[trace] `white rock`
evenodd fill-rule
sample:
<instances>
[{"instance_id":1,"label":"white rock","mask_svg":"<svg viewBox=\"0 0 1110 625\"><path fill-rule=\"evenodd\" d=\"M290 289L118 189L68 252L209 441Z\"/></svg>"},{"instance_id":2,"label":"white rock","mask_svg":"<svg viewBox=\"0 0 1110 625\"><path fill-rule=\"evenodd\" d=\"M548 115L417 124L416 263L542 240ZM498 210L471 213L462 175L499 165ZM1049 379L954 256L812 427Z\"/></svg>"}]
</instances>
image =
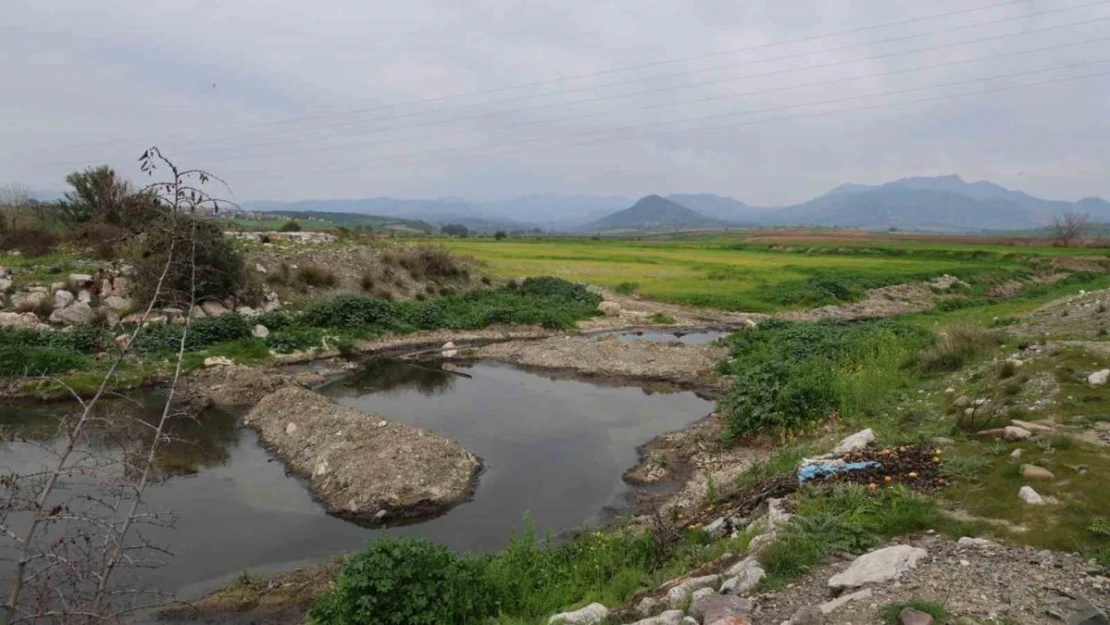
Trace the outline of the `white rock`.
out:
<instances>
[{"instance_id":1,"label":"white rock","mask_svg":"<svg viewBox=\"0 0 1110 625\"><path fill-rule=\"evenodd\" d=\"M102 299L100 305L100 309L102 313L113 313L118 316L126 313L132 309L133 305L133 301L129 298L113 295Z\"/></svg>"},{"instance_id":2,"label":"white rock","mask_svg":"<svg viewBox=\"0 0 1110 625\"><path fill-rule=\"evenodd\" d=\"M268 273L267 269L262 265L257 263L255 268L258 273L260 273L264 274Z\"/></svg>"},{"instance_id":3,"label":"white rock","mask_svg":"<svg viewBox=\"0 0 1110 625\"><path fill-rule=\"evenodd\" d=\"M749 557L729 568L725 574L726 579L722 584L720 590L721 594L743 595L756 587L766 574L756 557Z\"/></svg>"},{"instance_id":4,"label":"white rock","mask_svg":"<svg viewBox=\"0 0 1110 625\"><path fill-rule=\"evenodd\" d=\"M76 297L74 294L66 290L57 290L54 294L54 308L57 309L64 308L75 301Z\"/></svg>"},{"instance_id":5,"label":"white rock","mask_svg":"<svg viewBox=\"0 0 1110 625\"><path fill-rule=\"evenodd\" d=\"M714 589L720 584L720 578L717 574L700 577L687 579L667 591L667 606L673 609L682 606L694 592L703 588L710 588Z\"/></svg>"},{"instance_id":6,"label":"white rock","mask_svg":"<svg viewBox=\"0 0 1110 625\"><path fill-rule=\"evenodd\" d=\"M223 303L215 301L208 301L201 304L200 308L206 316L219 316L230 312Z\"/></svg>"},{"instance_id":7,"label":"white rock","mask_svg":"<svg viewBox=\"0 0 1110 625\"><path fill-rule=\"evenodd\" d=\"M1011 425L1003 428L1002 438L1007 441L1021 441L1029 438L1033 435L1030 431L1023 428Z\"/></svg>"},{"instance_id":8,"label":"white rock","mask_svg":"<svg viewBox=\"0 0 1110 625\"><path fill-rule=\"evenodd\" d=\"M1018 494L1019 498L1028 505L1045 505L1046 502L1044 498L1031 487L1027 485L1020 488Z\"/></svg>"},{"instance_id":9,"label":"white rock","mask_svg":"<svg viewBox=\"0 0 1110 625\"><path fill-rule=\"evenodd\" d=\"M235 363L230 359L223 356L206 357L203 363L205 367L231 366Z\"/></svg>"},{"instance_id":10,"label":"white rock","mask_svg":"<svg viewBox=\"0 0 1110 625\"><path fill-rule=\"evenodd\" d=\"M285 430L286 435L290 435L297 431L298 427L295 422L289 422L286 427Z\"/></svg>"},{"instance_id":11,"label":"white rock","mask_svg":"<svg viewBox=\"0 0 1110 625\"><path fill-rule=\"evenodd\" d=\"M873 595L871 589L865 589L852 593L843 595L833 600L821 604L818 608L821 613L825 615L829 615L841 607L853 601L861 600L870 598Z\"/></svg>"},{"instance_id":12,"label":"white rock","mask_svg":"<svg viewBox=\"0 0 1110 625\"><path fill-rule=\"evenodd\" d=\"M704 526L704 530L714 539L720 539L727 533L729 521L728 517L723 516Z\"/></svg>"},{"instance_id":13,"label":"white rock","mask_svg":"<svg viewBox=\"0 0 1110 625\"><path fill-rule=\"evenodd\" d=\"M1014 459L1018 459L1022 456L1023 450L1019 448L1018 449L1014 449L1012 453L1011 451L1010 457Z\"/></svg>"},{"instance_id":14,"label":"white rock","mask_svg":"<svg viewBox=\"0 0 1110 625\"><path fill-rule=\"evenodd\" d=\"M927 556L927 550L907 545L895 545L870 552L859 557L844 571L831 577L828 581L828 586L833 589L857 588L868 584L889 581L914 568L919 560Z\"/></svg>"},{"instance_id":15,"label":"white rock","mask_svg":"<svg viewBox=\"0 0 1110 625\"><path fill-rule=\"evenodd\" d=\"M236 309L235 313L236 312L245 318L251 318L257 316L261 312L249 306L241 306Z\"/></svg>"},{"instance_id":16,"label":"white rock","mask_svg":"<svg viewBox=\"0 0 1110 625\"><path fill-rule=\"evenodd\" d=\"M5 292L13 286L13 282L10 278L6 277L0 277L0 292Z\"/></svg>"},{"instance_id":17,"label":"white rock","mask_svg":"<svg viewBox=\"0 0 1110 625\"><path fill-rule=\"evenodd\" d=\"M850 452L862 450L875 441L876 437L872 429L868 428L863 430L845 438L834 448L833 453L838 455L842 455Z\"/></svg>"},{"instance_id":18,"label":"white rock","mask_svg":"<svg viewBox=\"0 0 1110 625\"><path fill-rule=\"evenodd\" d=\"M23 327L38 327L44 325L34 313L0 312L0 327L18 326Z\"/></svg>"},{"instance_id":19,"label":"white rock","mask_svg":"<svg viewBox=\"0 0 1110 625\"><path fill-rule=\"evenodd\" d=\"M786 511L785 498L769 498L767 501L768 507L767 520L771 531L774 532L790 521L794 516Z\"/></svg>"},{"instance_id":20,"label":"white rock","mask_svg":"<svg viewBox=\"0 0 1110 625\"><path fill-rule=\"evenodd\" d=\"M89 305L81 302L72 302L70 305L62 309L56 310L51 314L50 319L53 323L58 323L66 325L89 325L95 318L95 313Z\"/></svg>"},{"instance_id":21,"label":"white rock","mask_svg":"<svg viewBox=\"0 0 1110 625\"><path fill-rule=\"evenodd\" d=\"M635 609L637 614L643 617L649 617L665 604L661 599L659 599L649 596L644 598L636 604Z\"/></svg>"},{"instance_id":22,"label":"white rock","mask_svg":"<svg viewBox=\"0 0 1110 625\"><path fill-rule=\"evenodd\" d=\"M126 297L129 293L131 289L130 279L122 277L114 277L102 281L100 293L102 297L115 296Z\"/></svg>"},{"instance_id":23,"label":"white rock","mask_svg":"<svg viewBox=\"0 0 1110 625\"><path fill-rule=\"evenodd\" d=\"M705 597L712 596L716 595L716 591L712 588L702 588L695 591L691 594L691 602L692 604Z\"/></svg>"},{"instance_id":24,"label":"white rock","mask_svg":"<svg viewBox=\"0 0 1110 625\"><path fill-rule=\"evenodd\" d=\"M77 291L77 300L87 304L91 304L92 300L92 294L90 290L86 289L81 289Z\"/></svg>"},{"instance_id":25,"label":"white rock","mask_svg":"<svg viewBox=\"0 0 1110 625\"><path fill-rule=\"evenodd\" d=\"M593 603L585 607L575 611L556 614L551 617L548 622L549 625L555 625L561 623L567 625L595 625L602 622L608 617L609 611L605 606L599 603Z\"/></svg>"},{"instance_id":26,"label":"white rock","mask_svg":"<svg viewBox=\"0 0 1110 625\"><path fill-rule=\"evenodd\" d=\"M207 315L200 306L195 305L191 307L189 314L190 318L195 319L207 317Z\"/></svg>"},{"instance_id":27,"label":"white rock","mask_svg":"<svg viewBox=\"0 0 1110 625\"><path fill-rule=\"evenodd\" d=\"M957 541L957 545L961 547L984 549L997 546L995 543L987 539L978 537L970 537L964 536Z\"/></svg>"},{"instance_id":28,"label":"white rock","mask_svg":"<svg viewBox=\"0 0 1110 625\"><path fill-rule=\"evenodd\" d=\"M260 338L265 338L269 336L270 332L267 327L261 324L256 324L252 329L251 333L253 337Z\"/></svg>"},{"instance_id":29,"label":"white rock","mask_svg":"<svg viewBox=\"0 0 1110 625\"><path fill-rule=\"evenodd\" d=\"M1090 374L1087 380L1090 385L1103 385L1107 383L1108 379L1110 379L1110 369L1103 369Z\"/></svg>"},{"instance_id":30,"label":"white rock","mask_svg":"<svg viewBox=\"0 0 1110 625\"><path fill-rule=\"evenodd\" d=\"M13 294L11 298L12 307L19 312L29 312L41 309L50 305L51 296L44 291L29 291Z\"/></svg>"},{"instance_id":31,"label":"white rock","mask_svg":"<svg viewBox=\"0 0 1110 625\"><path fill-rule=\"evenodd\" d=\"M455 343L452 341L448 341L443 345L441 349L441 353L442 357L447 358L451 358L455 357L458 353Z\"/></svg>"},{"instance_id":32,"label":"white rock","mask_svg":"<svg viewBox=\"0 0 1110 625\"><path fill-rule=\"evenodd\" d=\"M643 619L635 622L633 625L679 625L683 622L684 614L681 610L669 610L663 612L657 616Z\"/></svg>"},{"instance_id":33,"label":"white rock","mask_svg":"<svg viewBox=\"0 0 1110 625\"><path fill-rule=\"evenodd\" d=\"M692 602L689 611L690 615L701 622L708 624L716 623L730 617L750 618L754 606L750 600L736 596L711 594L700 598Z\"/></svg>"},{"instance_id":34,"label":"white rock","mask_svg":"<svg viewBox=\"0 0 1110 625\"><path fill-rule=\"evenodd\" d=\"M86 289L92 286L93 282L93 277L88 274L79 274L75 273L69 275L68 280L70 287L75 290Z\"/></svg>"},{"instance_id":35,"label":"white rock","mask_svg":"<svg viewBox=\"0 0 1110 625\"><path fill-rule=\"evenodd\" d=\"M603 301L599 303L597 310L608 317L616 317L620 315L621 307L619 303L614 301Z\"/></svg>"}]
</instances>

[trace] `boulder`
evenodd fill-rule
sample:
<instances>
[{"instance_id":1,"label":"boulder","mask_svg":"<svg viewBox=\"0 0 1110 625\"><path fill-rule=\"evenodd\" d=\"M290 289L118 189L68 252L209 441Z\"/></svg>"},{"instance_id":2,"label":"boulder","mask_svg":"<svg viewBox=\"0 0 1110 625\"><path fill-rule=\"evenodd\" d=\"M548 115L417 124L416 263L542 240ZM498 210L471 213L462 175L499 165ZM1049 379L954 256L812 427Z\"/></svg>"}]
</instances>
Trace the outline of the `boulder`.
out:
<instances>
[{"instance_id":1,"label":"boulder","mask_svg":"<svg viewBox=\"0 0 1110 625\"><path fill-rule=\"evenodd\" d=\"M1023 478L1029 480L1055 480L1055 475L1046 469L1032 464L1024 464L1021 468Z\"/></svg>"},{"instance_id":2,"label":"boulder","mask_svg":"<svg viewBox=\"0 0 1110 625\"><path fill-rule=\"evenodd\" d=\"M216 317L230 312L225 305L217 301L208 301L200 304L200 310L207 316Z\"/></svg>"},{"instance_id":3,"label":"boulder","mask_svg":"<svg viewBox=\"0 0 1110 625\"><path fill-rule=\"evenodd\" d=\"M1045 505L1046 503L1045 499L1030 486L1022 486L1019 490L1018 495L1020 499L1028 505Z\"/></svg>"},{"instance_id":4,"label":"boulder","mask_svg":"<svg viewBox=\"0 0 1110 625\"><path fill-rule=\"evenodd\" d=\"M55 310L64 308L74 302L76 298L74 294L66 290L57 290L54 294L54 306Z\"/></svg>"},{"instance_id":5,"label":"boulder","mask_svg":"<svg viewBox=\"0 0 1110 625\"><path fill-rule=\"evenodd\" d=\"M38 317L33 313L0 312L0 327L21 327L34 328L44 325Z\"/></svg>"},{"instance_id":6,"label":"boulder","mask_svg":"<svg viewBox=\"0 0 1110 625\"><path fill-rule=\"evenodd\" d=\"M1059 619L1066 625L1110 625L1110 619L1105 612L1084 599L1075 597L1059 597L1050 602L1050 607L1045 610L1050 615Z\"/></svg>"},{"instance_id":7,"label":"boulder","mask_svg":"<svg viewBox=\"0 0 1110 625\"><path fill-rule=\"evenodd\" d=\"M114 296L127 297L131 291L131 283L128 278L120 277L110 277L103 280L101 284L101 289L100 293L101 297Z\"/></svg>"},{"instance_id":8,"label":"boulder","mask_svg":"<svg viewBox=\"0 0 1110 625\"><path fill-rule=\"evenodd\" d=\"M1103 385L1107 383L1108 379L1110 379L1110 369L1103 369L1090 374L1087 379L1088 383L1094 386Z\"/></svg>"},{"instance_id":9,"label":"boulder","mask_svg":"<svg viewBox=\"0 0 1110 625\"><path fill-rule=\"evenodd\" d=\"M214 356L210 357L206 357L203 362L204 367L233 366L234 362L230 359L224 356Z\"/></svg>"},{"instance_id":10,"label":"boulder","mask_svg":"<svg viewBox=\"0 0 1110 625\"><path fill-rule=\"evenodd\" d=\"M458 350L455 343L452 341L447 341L441 348L441 354L443 358L453 358L458 354Z\"/></svg>"},{"instance_id":11,"label":"boulder","mask_svg":"<svg viewBox=\"0 0 1110 625\"><path fill-rule=\"evenodd\" d=\"M933 616L929 614L911 607L904 607L899 614L899 621L900 625L932 625L934 621Z\"/></svg>"},{"instance_id":12,"label":"boulder","mask_svg":"<svg viewBox=\"0 0 1110 625\"><path fill-rule=\"evenodd\" d=\"M50 317L50 322L75 326L83 326L91 324L95 318L95 313L89 305L82 302L75 301L65 308L55 310Z\"/></svg>"},{"instance_id":13,"label":"boulder","mask_svg":"<svg viewBox=\"0 0 1110 625\"><path fill-rule=\"evenodd\" d=\"M691 597L694 592L703 588L717 588L720 583L720 578L717 574L699 577L686 579L670 589L667 593L667 603L669 607L673 609L681 606Z\"/></svg>"},{"instance_id":14,"label":"boulder","mask_svg":"<svg viewBox=\"0 0 1110 625\"><path fill-rule=\"evenodd\" d=\"M16 293L11 296L12 307L18 312L28 312L37 311L49 307L51 296L44 291L28 291Z\"/></svg>"},{"instance_id":15,"label":"boulder","mask_svg":"<svg viewBox=\"0 0 1110 625\"><path fill-rule=\"evenodd\" d=\"M93 276L88 274L83 274L73 273L68 276L68 281L70 288L76 291L83 289L90 289L93 285Z\"/></svg>"},{"instance_id":16,"label":"boulder","mask_svg":"<svg viewBox=\"0 0 1110 625\"><path fill-rule=\"evenodd\" d=\"M821 604L818 609L822 615L828 615L847 604L853 601L868 599L873 595L871 589L864 589L851 593L845 594L837 598Z\"/></svg>"},{"instance_id":17,"label":"boulder","mask_svg":"<svg viewBox=\"0 0 1110 625\"><path fill-rule=\"evenodd\" d=\"M241 306L234 311L236 312L245 318L252 318L260 314L260 311L248 306Z\"/></svg>"},{"instance_id":18,"label":"boulder","mask_svg":"<svg viewBox=\"0 0 1110 625\"><path fill-rule=\"evenodd\" d=\"M888 581L896 578L916 566L918 562L928 554L925 549L904 545L896 545L872 551L857 558L846 570L831 577L828 581L828 586L835 590L857 588L868 584Z\"/></svg>"},{"instance_id":19,"label":"boulder","mask_svg":"<svg viewBox=\"0 0 1110 625\"><path fill-rule=\"evenodd\" d=\"M833 454L840 455L861 450L865 448L876 440L875 434L872 429L868 428L844 438L833 450Z\"/></svg>"},{"instance_id":20,"label":"boulder","mask_svg":"<svg viewBox=\"0 0 1110 625\"><path fill-rule=\"evenodd\" d=\"M732 595L711 594L694 600L690 607L690 614L703 623L713 623L729 617L750 618L753 608L752 602L747 599Z\"/></svg>"},{"instance_id":21,"label":"boulder","mask_svg":"<svg viewBox=\"0 0 1110 625\"><path fill-rule=\"evenodd\" d=\"M193 305L190 310L189 315L190 319L195 319L207 317L207 315L200 306Z\"/></svg>"},{"instance_id":22,"label":"boulder","mask_svg":"<svg viewBox=\"0 0 1110 625\"><path fill-rule=\"evenodd\" d=\"M662 609L665 604L663 600L654 597L648 596L639 601L634 608L636 613L643 617L648 617L654 615Z\"/></svg>"},{"instance_id":23,"label":"boulder","mask_svg":"<svg viewBox=\"0 0 1110 625\"><path fill-rule=\"evenodd\" d=\"M81 289L77 291L77 300L87 304L92 304L92 294L90 290L86 289Z\"/></svg>"},{"instance_id":24,"label":"boulder","mask_svg":"<svg viewBox=\"0 0 1110 625\"><path fill-rule=\"evenodd\" d=\"M130 311L133 307L133 301L129 298L113 295L101 299L100 305L100 309L103 314L113 314L120 317Z\"/></svg>"},{"instance_id":25,"label":"boulder","mask_svg":"<svg viewBox=\"0 0 1110 625\"><path fill-rule=\"evenodd\" d=\"M751 625L750 619L739 616L730 616L714 621L706 621L707 625ZM690 619L696 624L698 622L694 619Z\"/></svg>"},{"instance_id":26,"label":"boulder","mask_svg":"<svg viewBox=\"0 0 1110 625\"><path fill-rule=\"evenodd\" d=\"M548 622L549 625L556 625L560 624L569 625L596 625L608 618L609 611L605 606L599 603L593 603L585 607L575 611L556 614L551 617Z\"/></svg>"},{"instance_id":27,"label":"boulder","mask_svg":"<svg viewBox=\"0 0 1110 625\"><path fill-rule=\"evenodd\" d=\"M755 588L764 577L766 573L756 557L749 557L729 568L724 574L725 580L722 584L720 590L721 594L742 595Z\"/></svg>"},{"instance_id":28,"label":"boulder","mask_svg":"<svg viewBox=\"0 0 1110 625\"><path fill-rule=\"evenodd\" d=\"M265 338L269 336L270 332L267 327L261 324L256 324L252 329L251 333L253 337L260 338Z\"/></svg>"},{"instance_id":29,"label":"boulder","mask_svg":"<svg viewBox=\"0 0 1110 625\"><path fill-rule=\"evenodd\" d=\"M621 307L619 303L614 301L603 301L599 303L597 310L607 317L616 317L620 315Z\"/></svg>"},{"instance_id":30,"label":"boulder","mask_svg":"<svg viewBox=\"0 0 1110 625\"><path fill-rule=\"evenodd\" d=\"M714 540L719 539L724 537L729 531L731 524L729 517L724 516L714 520L703 528Z\"/></svg>"},{"instance_id":31,"label":"boulder","mask_svg":"<svg viewBox=\"0 0 1110 625\"><path fill-rule=\"evenodd\" d=\"M0 292L5 292L13 286L13 282L10 278L6 277L0 277Z\"/></svg>"},{"instance_id":32,"label":"boulder","mask_svg":"<svg viewBox=\"0 0 1110 625\"><path fill-rule=\"evenodd\" d=\"M643 619L635 622L633 625L681 625L685 614L680 610L667 610L656 616Z\"/></svg>"},{"instance_id":33,"label":"boulder","mask_svg":"<svg viewBox=\"0 0 1110 625\"><path fill-rule=\"evenodd\" d=\"M481 463L456 442L412 426L387 421L336 403L321 395L300 387L288 386L262 398L245 418L245 424L258 431L264 444L295 473L310 477L310 487L331 513L370 526L433 516L470 499ZM287 434L289 422L297 426L291 434Z\"/></svg>"},{"instance_id":34,"label":"boulder","mask_svg":"<svg viewBox=\"0 0 1110 625\"><path fill-rule=\"evenodd\" d=\"M824 614L818 606L807 606L796 611L791 617L789 621L789 625L823 625L825 618Z\"/></svg>"},{"instance_id":35,"label":"boulder","mask_svg":"<svg viewBox=\"0 0 1110 625\"><path fill-rule=\"evenodd\" d=\"M961 395L953 401L953 406L961 409L969 407L971 404L971 399L965 395Z\"/></svg>"}]
</instances>

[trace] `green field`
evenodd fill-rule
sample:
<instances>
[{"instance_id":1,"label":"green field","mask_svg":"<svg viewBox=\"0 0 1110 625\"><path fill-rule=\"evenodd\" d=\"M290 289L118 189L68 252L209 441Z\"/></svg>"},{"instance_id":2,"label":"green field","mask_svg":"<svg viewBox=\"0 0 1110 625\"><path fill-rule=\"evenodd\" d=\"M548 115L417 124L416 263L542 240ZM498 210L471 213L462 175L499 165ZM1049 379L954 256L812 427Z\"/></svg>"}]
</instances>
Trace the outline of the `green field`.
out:
<instances>
[{"instance_id":1,"label":"green field","mask_svg":"<svg viewBox=\"0 0 1110 625\"><path fill-rule=\"evenodd\" d=\"M865 289L950 274L973 284L973 294L1010 279L1020 279L1033 274L1044 257L1053 248L1014 248L991 246L976 248L962 244L951 246L907 242L860 248L820 247L779 251L751 248L726 236L699 240L682 239L655 241L568 239L519 239L503 241L488 239L452 239L444 241L452 250L478 258L498 278L550 275L615 288L622 286L646 297L672 302L746 312L773 312L858 299Z\"/></svg>"}]
</instances>

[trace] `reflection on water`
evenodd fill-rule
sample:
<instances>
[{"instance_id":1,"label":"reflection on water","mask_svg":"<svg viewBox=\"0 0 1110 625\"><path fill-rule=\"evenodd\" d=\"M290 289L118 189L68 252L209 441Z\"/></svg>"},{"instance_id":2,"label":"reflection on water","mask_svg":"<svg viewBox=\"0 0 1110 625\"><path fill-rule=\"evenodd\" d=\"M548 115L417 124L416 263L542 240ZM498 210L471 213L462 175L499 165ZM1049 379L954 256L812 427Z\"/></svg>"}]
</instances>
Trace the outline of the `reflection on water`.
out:
<instances>
[{"instance_id":1,"label":"reflection on water","mask_svg":"<svg viewBox=\"0 0 1110 625\"><path fill-rule=\"evenodd\" d=\"M322 559L358 548L382 534L420 536L463 550L482 551L500 548L528 514L540 532L560 533L596 519L607 506L621 505L629 491L619 476L637 460L636 447L663 432L679 429L709 413L712 404L688 392L646 391L640 387L569 379L553 379L508 366L379 363L321 389L326 396L369 413L418 426L455 439L483 459L484 468L474 499L426 523L386 530L369 530L325 514L301 480L287 476L283 466L263 449L253 431L238 428L236 414L210 411L174 422L175 440L164 448L157 461L164 476L172 476L148 490L149 508L175 513L176 529L150 528L148 537L174 554L172 565L144 572L145 581L189 599L211 589L217 580L247 569L269 570ZM41 448L18 442L0 447L0 470L42 462ZM0 412L0 423L11 425L37 423L64 410L57 406L6 408ZM114 438L95 437L88 443L110 449L131 437L132 448L145 448L146 427L133 423ZM157 398L129 405L148 421L157 417ZM29 428L49 441L48 427Z\"/></svg>"},{"instance_id":2,"label":"reflection on water","mask_svg":"<svg viewBox=\"0 0 1110 625\"><path fill-rule=\"evenodd\" d=\"M620 341L643 340L655 342L669 342L676 341L688 345L706 345L728 336L729 332L717 331L696 331L692 332L674 331L650 330L648 331L632 331L619 333L618 337Z\"/></svg>"}]
</instances>

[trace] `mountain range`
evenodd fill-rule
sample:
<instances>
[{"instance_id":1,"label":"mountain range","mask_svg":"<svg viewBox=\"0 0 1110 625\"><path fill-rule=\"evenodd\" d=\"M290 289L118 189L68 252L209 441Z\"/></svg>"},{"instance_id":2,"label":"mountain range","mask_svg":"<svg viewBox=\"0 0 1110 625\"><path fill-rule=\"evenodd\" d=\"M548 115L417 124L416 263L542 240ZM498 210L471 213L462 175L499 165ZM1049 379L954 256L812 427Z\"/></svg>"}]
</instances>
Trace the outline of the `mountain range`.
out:
<instances>
[{"instance_id":1,"label":"mountain range","mask_svg":"<svg viewBox=\"0 0 1110 625\"><path fill-rule=\"evenodd\" d=\"M784 207L755 207L730 197L713 194L650 195L638 200L623 197L549 194L525 196L481 204L457 198L423 199L370 198L349 200L313 200L293 202L246 202L243 210L325 211L380 215L438 223L460 223L474 230L542 228L547 231L590 232L621 230L663 230L755 226L833 226L866 229L891 229L948 232L970 232L984 230L1015 230L1043 227L1059 215L1069 212L1087 213L1093 222L1110 221L1110 202L1097 197L1071 202L1042 199L986 181L968 182L956 175L933 177L910 177L878 185L843 184L812 200Z\"/></svg>"}]
</instances>

